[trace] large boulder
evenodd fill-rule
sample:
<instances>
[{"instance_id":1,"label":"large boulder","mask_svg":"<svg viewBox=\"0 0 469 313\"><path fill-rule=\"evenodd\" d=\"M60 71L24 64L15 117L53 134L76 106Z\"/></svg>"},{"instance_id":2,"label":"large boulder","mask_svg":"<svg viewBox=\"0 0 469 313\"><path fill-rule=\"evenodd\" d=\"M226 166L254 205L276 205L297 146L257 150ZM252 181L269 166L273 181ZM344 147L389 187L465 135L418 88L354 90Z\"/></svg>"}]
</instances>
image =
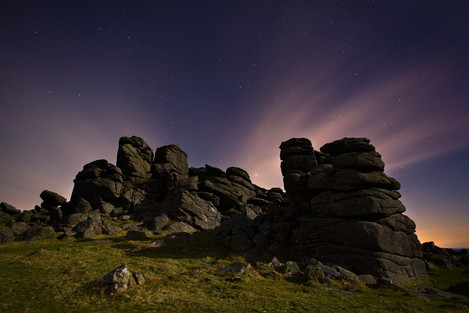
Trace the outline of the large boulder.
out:
<instances>
[{"instance_id":1,"label":"large boulder","mask_svg":"<svg viewBox=\"0 0 469 313\"><path fill-rule=\"evenodd\" d=\"M93 209L101 209L103 204L107 202L118 205L119 203L119 199L123 186L123 179L121 169L110 163L105 160L98 160L85 165L82 171L78 173L73 183L75 183L71 198L71 203L74 203L79 197L89 202Z\"/></svg>"},{"instance_id":2,"label":"large boulder","mask_svg":"<svg viewBox=\"0 0 469 313\"><path fill-rule=\"evenodd\" d=\"M40 196L43 201L41 205L41 207L48 209L61 206L66 203L66 198L54 192L48 190L44 190L40 195Z\"/></svg>"},{"instance_id":3,"label":"large boulder","mask_svg":"<svg viewBox=\"0 0 469 313\"><path fill-rule=\"evenodd\" d=\"M134 136L130 137L121 137L119 141L119 145L116 164L122 171L125 176L133 176L147 178L151 177L151 167L153 160L153 151L143 139L139 137Z\"/></svg>"},{"instance_id":4,"label":"large boulder","mask_svg":"<svg viewBox=\"0 0 469 313\"><path fill-rule=\"evenodd\" d=\"M349 138L345 137L345 138L323 145L320 149L320 151L326 154L331 155L335 155L354 152L366 152L375 151L375 147L370 144L370 139L366 138Z\"/></svg>"},{"instance_id":5,"label":"large boulder","mask_svg":"<svg viewBox=\"0 0 469 313\"><path fill-rule=\"evenodd\" d=\"M154 162L152 170L154 175L159 176L162 174L171 173L176 173L183 176L188 176L189 171L188 164L187 155L181 148L176 145L167 145L156 149L155 154Z\"/></svg>"}]
</instances>

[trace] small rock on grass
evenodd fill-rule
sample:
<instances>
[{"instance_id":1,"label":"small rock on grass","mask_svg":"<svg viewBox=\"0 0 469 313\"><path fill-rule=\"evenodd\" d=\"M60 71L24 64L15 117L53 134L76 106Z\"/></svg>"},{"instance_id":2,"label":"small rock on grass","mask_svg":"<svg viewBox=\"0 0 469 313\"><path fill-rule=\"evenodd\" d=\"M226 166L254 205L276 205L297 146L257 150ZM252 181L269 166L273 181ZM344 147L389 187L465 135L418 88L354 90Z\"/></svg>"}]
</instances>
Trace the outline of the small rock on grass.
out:
<instances>
[{"instance_id":1,"label":"small rock on grass","mask_svg":"<svg viewBox=\"0 0 469 313\"><path fill-rule=\"evenodd\" d=\"M104 288L104 293L108 295L114 295L126 291L130 285L133 278L137 285L141 285L145 283L145 280L143 274L138 272L130 272L125 263L122 265L100 278L94 281L89 283L89 287L99 287Z\"/></svg>"},{"instance_id":2,"label":"small rock on grass","mask_svg":"<svg viewBox=\"0 0 469 313\"><path fill-rule=\"evenodd\" d=\"M232 274L243 275L251 266L249 263L235 262L227 266L219 269L218 272L222 274L228 274L228 273Z\"/></svg>"}]
</instances>

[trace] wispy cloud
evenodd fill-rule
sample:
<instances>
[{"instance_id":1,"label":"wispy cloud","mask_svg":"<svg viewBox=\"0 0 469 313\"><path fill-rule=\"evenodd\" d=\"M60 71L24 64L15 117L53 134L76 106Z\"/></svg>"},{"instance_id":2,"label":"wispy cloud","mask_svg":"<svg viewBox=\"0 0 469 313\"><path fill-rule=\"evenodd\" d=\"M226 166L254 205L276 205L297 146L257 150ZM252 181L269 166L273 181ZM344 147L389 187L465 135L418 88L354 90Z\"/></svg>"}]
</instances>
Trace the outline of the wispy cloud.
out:
<instances>
[{"instance_id":1,"label":"wispy cloud","mask_svg":"<svg viewBox=\"0 0 469 313\"><path fill-rule=\"evenodd\" d=\"M344 137L362 136L370 138L385 160L388 173L400 168L457 150L469 144L460 133L468 130L469 118L463 111L448 111L444 103L439 103L443 99L450 101L458 101L439 94L439 86L442 82L428 69L420 69L413 72L397 75L390 72L380 80L353 93L346 99L341 99L334 103L330 102L330 94L339 92L332 77L326 78L319 86L331 86L321 92L310 92L310 88L298 81L295 87L280 91L264 101L257 115L245 121L242 126L249 135L241 147L237 147L235 154L230 150L231 159L243 160L241 164L251 172L259 174L252 180L261 186L274 186L283 185L279 167L279 143L292 137L306 137L311 140L315 149L319 149L323 144Z\"/></svg>"}]
</instances>

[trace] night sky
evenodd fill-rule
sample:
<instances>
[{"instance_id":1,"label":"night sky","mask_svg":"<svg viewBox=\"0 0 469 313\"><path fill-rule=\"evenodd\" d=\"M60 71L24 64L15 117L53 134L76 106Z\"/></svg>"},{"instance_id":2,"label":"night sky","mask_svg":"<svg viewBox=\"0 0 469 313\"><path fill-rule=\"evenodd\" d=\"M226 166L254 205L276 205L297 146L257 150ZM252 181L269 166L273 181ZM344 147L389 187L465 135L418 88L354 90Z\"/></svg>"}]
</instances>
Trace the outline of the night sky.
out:
<instances>
[{"instance_id":1,"label":"night sky","mask_svg":"<svg viewBox=\"0 0 469 313\"><path fill-rule=\"evenodd\" d=\"M168 144L178 144L189 156L189 166L199 167L207 163L224 169L233 165L246 169L255 183L263 187L283 186L280 170L279 144L292 137L308 137L316 150L328 142L345 137L369 137L386 163L385 173L400 180L406 213L417 223L417 233L421 241L432 241L443 247L469 247L469 1L395 1L123 1L3 1L0 7L0 200L22 209L31 209L40 202L39 193L46 188L70 198L75 176L87 162L103 158L115 164L119 137L136 135L144 138L153 149Z\"/></svg>"}]
</instances>

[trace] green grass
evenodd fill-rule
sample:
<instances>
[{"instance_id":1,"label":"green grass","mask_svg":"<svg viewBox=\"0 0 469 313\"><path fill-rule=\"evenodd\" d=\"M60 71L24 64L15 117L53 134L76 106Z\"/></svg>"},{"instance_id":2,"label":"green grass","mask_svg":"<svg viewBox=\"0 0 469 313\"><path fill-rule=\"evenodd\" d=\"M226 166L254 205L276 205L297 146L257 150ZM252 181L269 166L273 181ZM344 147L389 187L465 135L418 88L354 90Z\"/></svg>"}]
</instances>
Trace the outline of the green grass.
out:
<instances>
[{"instance_id":1,"label":"green grass","mask_svg":"<svg viewBox=\"0 0 469 313\"><path fill-rule=\"evenodd\" d=\"M413 295L404 289L370 289L364 286L335 282L331 285L320 285L313 282L299 282L286 279L279 273L269 269L255 267L246 274L243 281L233 282L232 276L218 274L216 269L236 261L267 261L274 256L262 251L254 251L247 257L219 247L211 236L196 232L187 240L182 238L162 248L153 248L148 242L128 241L123 238L109 238L103 237L93 240L71 240L63 241L51 240L32 242L16 242L0 245L0 312L296 312L469 312L467 300L440 299L429 301ZM100 277L125 262L131 271L139 271L145 273L146 283L141 286L134 285L125 293L115 296L105 296L99 290L86 288L87 283ZM468 274L461 271L436 271L424 282L445 288L453 284L469 280ZM345 289L354 295L346 294Z\"/></svg>"}]
</instances>

